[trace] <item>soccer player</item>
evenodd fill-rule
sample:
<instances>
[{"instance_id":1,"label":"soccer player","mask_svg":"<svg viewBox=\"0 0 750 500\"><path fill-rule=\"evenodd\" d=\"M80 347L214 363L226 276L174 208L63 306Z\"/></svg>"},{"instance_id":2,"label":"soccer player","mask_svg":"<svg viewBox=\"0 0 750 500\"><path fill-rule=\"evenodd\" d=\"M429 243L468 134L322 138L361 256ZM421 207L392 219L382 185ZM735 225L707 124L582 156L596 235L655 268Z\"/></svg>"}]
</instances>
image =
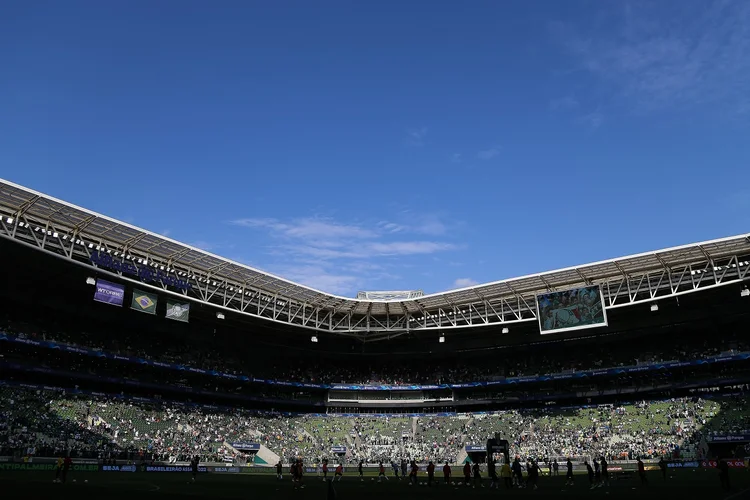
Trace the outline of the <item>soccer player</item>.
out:
<instances>
[{"instance_id":1,"label":"soccer player","mask_svg":"<svg viewBox=\"0 0 750 500\"><path fill-rule=\"evenodd\" d=\"M56 473L54 481L55 482L59 483L60 481L60 477L64 463L64 459L62 457L58 457L56 464Z\"/></svg>"},{"instance_id":2,"label":"soccer player","mask_svg":"<svg viewBox=\"0 0 750 500\"><path fill-rule=\"evenodd\" d=\"M393 470L394 477L399 478L399 469L398 464L394 461L392 459L391 464L391 466Z\"/></svg>"},{"instance_id":3,"label":"soccer player","mask_svg":"<svg viewBox=\"0 0 750 500\"><path fill-rule=\"evenodd\" d=\"M303 480L304 470L304 466L302 458L297 459L297 479L301 489L304 489L305 487Z\"/></svg>"},{"instance_id":4,"label":"soccer player","mask_svg":"<svg viewBox=\"0 0 750 500\"><path fill-rule=\"evenodd\" d=\"M641 482L642 485L646 485L648 483L647 480L645 468L644 464L641 459L642 458L638 457L637 462L638 467L638 471Z\"/></svg>"},{"instance_id":5,"label":"soccer player","mask_svg":"<svg viewBox=\"0 0 750 500\"><path fill-rule=\"evenodd\" d=\"M528 482L532 485L534 490L538 489L538 481L540 473L540 469L537 463L532 460L529 465L528 472Z\"/></svg>"},{"instance_id":6,"label":"soccer player","mask_svg":"<svg viewBox=\"0 0 750 500\"><path fill-rule=\"evenodd\" d=\"M406 460L402 458L401 463L401 474L402 478L407 476L407 462Z\"/></svg>"},{"instance_id":7,"label":"soccer player","mask_svg":"<svg viewBox=\"0 0 750 500\"><path fill-rule=\"evenodd\" d=\"M66 456L63 462L62 477L62 482L66 484L67 476L67 475L72 465L72 460L70 456Z\"/></svg>"},{"instance_id":8,"label":"soccer player","mask_svg":"<svg viewBox=\"0 0 750 500\"><path fill-rule=\"evenodd\" d=\"M192 475L192 482L195 482L198 471L199 459L198 455L195 455L190 462Z\"/></svg>"},{"instance_id":9,"label":"soccer player","mask_svg":"<svg viewBox=\"0 0 750 500\"><path fill-rule=\"evenodd\" d=\"M482 483L479 463L477 462L478 463L474 463L473 468L474 484L474 488L478 485L483 488L484 487Z\"/></svg>"},{"instance_id":10,"label":"soccer player","mask_svg":"<svg viewBox=\"0 0 750 500\"><path fill-rule=\"evenodd\" d=\"M412 460L411 465L411 471L409 476L410 478L410 485L414 485L418 484L418 474L419 468L415 460Z\"/></svg>"},{"instance_id":11,"label":"soccer player","mask_svg":"<svg viewBox=\"0 0 750 500\"><path fill-rule=\"evenodd\" d=\"M469 462L465 462L463 469L464 478L464 482L465 486L469 486L469 485L471 481L471 465Z\"/></svg>"},{"instance_id":12,"label":"soccer player","mask_svg":"<svg viewBox=\"0 0 750 500\"><path fill-rule=\"evenodd\" d=\"M659 466L663 476L663 480L666 481L667 477L667 465L663 457L661 457L658 463Z\"/></svg>"},{"instance_id":13,"label":"soccer player","mask_svg":"<svg viewBox=\"0 0 750 500\"><path fill-rule=\"evenodd\" d=\"M435 467L434 463L430 460L427 467L428 479L428 487L431 487L434 479L434 475Z\"/></svg>"},{"instance_id":14,"label":"soccer player","mask_svg":"<svg viewBox=\"0 0 750 500\"><path fill-rule=\"evenodd\" d=\"M559 475L559 465L556 459L555 459L553 463L553 467L554 475L557 476Z\"/></svg>"},{"instance_id":15,"label":"soccer player","mask_svg":"<svg viewBox=\"0 0 750 500\"><path fill-rule=\"evenodd\" d=\"M343 476L343 464L339 463L336 468L335 472L335 476L334 480L338 480L340 482Z\"/></svg>"},{"instance_id":16,"label":"soccer player","mask_svg":"<svg viewBox=\"0 0 750 500\"><path fill-rule=\"evenodd\" d=\"M496 467L496 462L493 457L492 459L490 459L488 474L491 480L490 488L499 488L499 484Z\"/></svg>"},{"instance_id":17,"label":"soccer player","mask_svg":"<svg viewBox=\"0 0 750 500\"><path fill-rule=\"evenodd\" d=\"M452 472L451 468L447 461L446 462L443 468L444 480L444 481L446 485L450 485Z\"/></svg>"},{"instance_id":18,"label":"soccer player","mask_svg":"<svg viewBox=\"0 0 750 500\"><path fill-rule=\"evenodd\" d=\"M504 462L501 468L501 475L503 478L506 489L512 489L513 485L512 483L511 470L510 464Z\"/></svg>"},{"instance_id":19,"label":"soccer player","mask_svg":"<svg viewBox=\"0 0 750 500\"><path fill-rule=\"evenodd\" d=\"M609 487L609 483L608 464L605 458L601 457L602 482L606 487Z\"/></svg>"},{"instance_id":20,"label":"soccer player","mask_svg":"<svg viewBox=\"0 0 750 500\"><path fill-rule=\"evenodd\" d=\"M277 480L283 480L283 476L282 469L283 467L281 459L279 459L279 461L276 465Z\"/></svg>"},{"instance_id":21,"label":"soccer player","mask_svg":"<svg viewBox=\"0 0 750 500\"><path fill-rule=\"evenodd\" d=\"M324 459L322 463L322 469L323 481L326 481L327 479L328 467L328 460L326 459Z\"/></svg>"},{"instance_id":22,"label":"soccer player","mask_svg":"<svg viewBox=\"0 0 750 500\"><path fill-rule=\"evenodd\" d=\"M727 491L730 491L730 487L729 468L728 464L725 460L721 460L717 459L717 467L719 471L719 477L721 482L722 488Z\"/></svg>"},{"instance_id":23,"label":"soccer player","mask_svg":"<svg viewBox=\"0 0 750 500\"><path fill-rule=\"evenodd\" d=\"M596 485L595 480L595 475L594 471L588 462L587 459L584 463L587 469L588 476L590 483L590 489L594 489Z\"/></svg>"},{"instance_id":24,"label":"soccer player","mask_svg":"<svg viewBox=\"0 0 750 500\"><path fill-rule=\"evenodd\" d=\"M566 463L567 471L566 478L566 482L565 484L570 486L574 485L573 466L572 462L570 458L568 458Z\"/></svg>"},{"instance_id":25,"label":"soccer player","mask_svg":"<svg viewBox=\"0 0 750 500\"><path fill-rule=\"evenodd\" d=\"M593 461L594 467L594 482L595 486L600 486L601 484L601 478L600 465L596 457Z\"/></svg>"},{"instance_id":26,"label":"soccer player","mask_svg":"<svg viewBox=\"0 0 750 500\"><path fill-rule=\"evenodd\" d=\"M360 479L360 481L364 481L363 474L363 469L364 461L362 460L361 459L358 465L358 471Z\"/></svg>"},{"instance_id":27,"label":"soccer player","mask_svg":"<svg viewBox=\"0 0 750 500\"><path fill-rule=\"evenodd\" d=\"M514 462L512 466L513 477L515 485L519 488L524 488L523 476L522 467L520 462L520 458L516 457Z\"/></svg>"},{"instance_id":28,"label":"soccer player","mask_svg":"<svg viewBox=\"0 0 750 500\"><path fill-rule=\"evenodd\" d=\"M378 482L382 482L383 478L387 481L390 479L385 475L385 470L382 460L379 464L379 475Z\"/></svg>"}]
</instances>

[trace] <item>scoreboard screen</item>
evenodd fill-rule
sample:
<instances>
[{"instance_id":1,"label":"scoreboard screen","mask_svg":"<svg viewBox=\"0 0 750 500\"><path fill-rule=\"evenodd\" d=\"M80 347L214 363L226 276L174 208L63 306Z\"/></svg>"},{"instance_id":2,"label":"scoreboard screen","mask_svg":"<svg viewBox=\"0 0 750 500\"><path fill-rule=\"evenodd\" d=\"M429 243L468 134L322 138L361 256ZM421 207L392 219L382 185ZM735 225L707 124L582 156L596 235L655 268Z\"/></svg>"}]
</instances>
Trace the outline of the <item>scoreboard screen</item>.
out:
<instances>
[{"instance_id":1,"label":"scoreboard screen","mask_svg":"<svg viewBox=\"0 0 750 500\"><path fill-rule=\"evenodd\" d=\"M537 295L537 308L541 334L548 334L581 329L606 326L607 320L603 297L600 286L596 285Z\"/></svg>"}]
</instances>

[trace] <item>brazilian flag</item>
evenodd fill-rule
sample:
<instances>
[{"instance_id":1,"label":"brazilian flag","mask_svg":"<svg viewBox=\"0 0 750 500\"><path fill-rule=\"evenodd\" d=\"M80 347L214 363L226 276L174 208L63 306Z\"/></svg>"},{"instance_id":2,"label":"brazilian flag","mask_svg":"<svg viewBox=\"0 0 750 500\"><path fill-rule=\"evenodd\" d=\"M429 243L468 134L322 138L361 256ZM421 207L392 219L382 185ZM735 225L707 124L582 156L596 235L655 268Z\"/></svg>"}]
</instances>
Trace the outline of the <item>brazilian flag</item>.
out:
<instances>
[{"instance_id":1,"label":"brazilian flag","mask_svg":"<svg viewBox=\"0 0 750 500\"><path fill-rule=\"evenodd\" d=\"M155 314L156 310L157 300L158 300L157 295L149 293L136 289L134 289L132 298L131 307L132 309L150 314Z\"/></svg>"}]
</instances>

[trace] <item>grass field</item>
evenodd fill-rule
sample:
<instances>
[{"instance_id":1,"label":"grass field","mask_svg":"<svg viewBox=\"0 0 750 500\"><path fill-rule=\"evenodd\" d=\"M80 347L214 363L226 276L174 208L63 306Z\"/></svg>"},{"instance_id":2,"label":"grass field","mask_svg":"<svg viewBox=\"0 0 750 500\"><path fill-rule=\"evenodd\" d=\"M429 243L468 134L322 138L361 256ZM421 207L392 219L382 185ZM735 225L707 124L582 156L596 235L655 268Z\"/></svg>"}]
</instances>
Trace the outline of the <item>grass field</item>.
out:
<instances>
[{"instance_id":1,"label":"grass field","mask_svg":"<svg viewBox=\"0 0 750 500\"><path fill-rule=\"evenodd\" d=\"M53 475L46 472L2 471L0 475L0 490L4 498L102 498L109 500L167 498L209 498L213 500L259 498L278 500L289 498L308 499L327 499L327 485L315 475L306 475L305 488L295 490L289 478L279 481L271 475L239 475L203 474L192 484L189 473L107 473L89 472L71 473L66 484L52 483ZM577 476L575 486L565 487L563 477L540 477L539 490L492 490L487 487L474 489L441 485L437 487L409 487L406 482L393 479L380 485L369 477L363 482L351 475L334 484L338 500L355 500L412 498L419 499L488 498L501 496L505 498L553 498L562 499L585 498L628 499L638 498L713 499L734 499L750 498L750 472L743 470L731 471L732 492L721 492L717 471L699 469L672 471L666 483L657 472L649 473L649 485L643 488L635 475L629 479L613 480L610 487L590 490L586 476Z\"/></svg>"}]
</instances>

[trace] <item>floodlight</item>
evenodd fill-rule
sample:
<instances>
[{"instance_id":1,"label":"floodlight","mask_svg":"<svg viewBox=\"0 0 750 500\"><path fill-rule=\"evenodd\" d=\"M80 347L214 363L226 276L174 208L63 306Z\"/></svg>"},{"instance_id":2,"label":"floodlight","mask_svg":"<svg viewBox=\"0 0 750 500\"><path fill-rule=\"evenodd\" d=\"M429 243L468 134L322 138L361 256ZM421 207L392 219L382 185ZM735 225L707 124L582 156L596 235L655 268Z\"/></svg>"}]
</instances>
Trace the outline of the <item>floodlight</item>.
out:
<instances>
[{"instance_id":1,"label":"floodlight","mask_svg":"<svg viewBox=\"0 0 750 500\"><path fill-rule=\"evenodd\" d=\"M89 285L95 285L96 283L96 282L95 278L91 277L87 277L86 282Z\"/></svg>"},{"instance_id":2,"label":"floodlight","mask_svg":"<svg viewBox=\"0 0 750 500\"><path fill-rule=\"evenodd\" d=\"M316 343L318 342L318 340L317 336L312 336L311 338L311 342Z\"/></svg>"},{"instance_id":3,"label":"floodlight","mask_svg":"<svg viewBox=\"0 0 750 500\"><path fill-rule=\"evenodd\" d=\"M504 334L508 334L509 332L509 328L505 327L502 329L502 333Z\"/></svg>"},{"instance_id":4,"label":"floodlight","mask_svg":"<svg viewBox=\"0 0 750 500\"><path fill-rule=\"evenodd\" d=\"M216 318L222 320L226 319L225 318L224 314L220 312L217 312L216 314Z\"/></svg>"},{"instance_id":5,"label":"floodlight","mask_svg":"<svg viewBox=\"0 0 750 500\"><path fill-rule=\"evenodd\" d=\"M441 343L445 343L445 336L443 335L439 337L439 342Z\"/></svg>"},{"instance_id":6,"label":"floodlight","mask_svg":"<svg viewBox=\"0 0 750 500\"><path fill-rule=\"evenodd\" d=\"M741 297L746 297L750 296L750 288L749 290L747 286L741 290Z\"/></svg>"},{"instance_id":7,"label":"floodlight","mask_svg":"<svg viewBox=\"0 0 750 500\"><path fill-rule=\"evenodd\" d=\"M652 304L650 310L653 312L655 312L659 310L659 308L658 304Z\"/></svg>"}]
</instances>

